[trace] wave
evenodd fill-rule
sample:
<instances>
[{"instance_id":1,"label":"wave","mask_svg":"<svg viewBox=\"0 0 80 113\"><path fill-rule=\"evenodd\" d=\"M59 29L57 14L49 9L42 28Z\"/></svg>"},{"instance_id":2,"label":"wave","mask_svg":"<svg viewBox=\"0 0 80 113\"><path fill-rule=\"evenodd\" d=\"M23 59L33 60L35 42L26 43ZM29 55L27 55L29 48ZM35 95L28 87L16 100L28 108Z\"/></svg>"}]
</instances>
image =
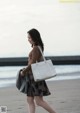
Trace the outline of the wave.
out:
<instances>
[{"instance_id":1,"label":"wave","mask_svg":"<svg viewBox=\"0 0 80 113\"><path fill-rule=\"evenodd\" d=\"M80 65L64 65L66 66L62 65L58 65L60 66L55 66L56 72L57 72L57 76L53 78L47 80L47 81L62 80L76 79L80 79ZM15 85L16 81L17 71L18 73L19 69L24 68L22 66L16 67L18 66L13 66L11 67L0 67L0 89L2 87L6 87L10 86Z\"/></svg>"}]
</instances>

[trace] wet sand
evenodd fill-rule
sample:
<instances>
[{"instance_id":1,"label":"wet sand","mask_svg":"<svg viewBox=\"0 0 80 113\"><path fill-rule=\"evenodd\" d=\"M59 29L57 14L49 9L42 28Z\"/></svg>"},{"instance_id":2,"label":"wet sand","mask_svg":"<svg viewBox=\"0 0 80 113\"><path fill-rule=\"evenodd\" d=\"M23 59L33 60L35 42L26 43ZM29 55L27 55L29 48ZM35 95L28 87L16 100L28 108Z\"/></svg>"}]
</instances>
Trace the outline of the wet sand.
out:
<instances>
[{"instance_id":1,"label":"wet sand","mask_svg":"<svg viewBox=\"0 0 80 113\"><path fill-rule=\"evenodd\" d=\"M69 80L53 81L48 81L47 84L50 90L51 94L52 95L48 96L44 97L44 98L56 112L57 113L80 113L80 79L76 79L74 80ZM28 105L26 99L26 95L20 92L19 91L15 86L11 86L11 87L4 88L0 88L0 106L7 106L8 112L9 113L29 113L28 110ZM36 113L48 113L47 111L40 107L36 105Z\"/></svg>"}]
</instances>

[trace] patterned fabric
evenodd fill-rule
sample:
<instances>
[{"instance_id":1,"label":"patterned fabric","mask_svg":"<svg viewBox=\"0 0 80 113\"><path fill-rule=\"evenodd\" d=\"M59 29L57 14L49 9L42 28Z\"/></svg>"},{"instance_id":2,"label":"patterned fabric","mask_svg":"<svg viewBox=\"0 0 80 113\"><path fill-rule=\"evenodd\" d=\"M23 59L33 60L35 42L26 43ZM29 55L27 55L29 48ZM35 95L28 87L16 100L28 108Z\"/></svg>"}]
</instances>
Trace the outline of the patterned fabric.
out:
<instances>
[{"instance_id":1,"label":"patterned fabric","mask_svg":"<svg viewBox=\"0 0 80 113\"><path fill-rule=\"evenodd\" d=\"M35 82L32 74L30 74L28 75L29 81L27 91L27 96L47 96L51 94L49 90L45 80L41 81Z\"/></svg>"},{"instance_id":2,"label":"patterned fabric","mask_svg":"<svg viewBox=\"0 0 80 113\"><path fill-rule=\"evenodd\" d=\"M27 96L46 96L51 94L48 88L45 80L36 82L34 80L31 68L31 64L37 62L35 61L39 62L44 60L42 55L41 54L41 53L38 47L36 46L35 45L29 54L28 61L28 65L26 71L29 73L28 76L29 79L27 91Z\"/></svg>"}]
</instances>

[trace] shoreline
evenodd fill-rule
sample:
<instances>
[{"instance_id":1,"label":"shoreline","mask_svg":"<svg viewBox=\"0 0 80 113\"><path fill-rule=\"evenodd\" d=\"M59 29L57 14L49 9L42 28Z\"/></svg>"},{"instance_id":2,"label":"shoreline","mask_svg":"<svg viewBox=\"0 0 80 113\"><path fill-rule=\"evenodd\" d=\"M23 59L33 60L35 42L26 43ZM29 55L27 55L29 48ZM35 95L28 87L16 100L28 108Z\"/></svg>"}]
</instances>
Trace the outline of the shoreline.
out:
<instances>
[{"instance_id":1,"label":"shoreline","mask_svg":"<svg viewBox=\"0 0 80 113\"><path fill-rule=\"evenodd\" d=\"M52 82L57 81L63 81L67 80L65 81L71 80L75 80L80 79L80 72L75 72L71 73L67 73L57 74L56 76L46 80L48 83L48 81ZM5 78L7 79L4 78L0 80L0 89L3 88L8 87L15 86L16 82L16 76L14 79L10 78Z\"/></svg>"},{"instance_id":2,"label":"shoreline","mask_svg":"<svg viewBox=\"0 0 80 113\"><path fill-rule=\"evenodd\" d=\"M63 81L76 80L80 80L80 76L78 77L74 76L71 78L72 77L64 78L63 76L63 79L60 75L59 79L56 77L50 80L46 80L46 82L52 82L56 81L54 82L59 81ZM16 82L15 80L15 83L10 83L6 84L8 83L1 85L0 84L0 89L5 88L9 87L7 88L11 87L15 87Z\"/></svg>"}]
</instances>

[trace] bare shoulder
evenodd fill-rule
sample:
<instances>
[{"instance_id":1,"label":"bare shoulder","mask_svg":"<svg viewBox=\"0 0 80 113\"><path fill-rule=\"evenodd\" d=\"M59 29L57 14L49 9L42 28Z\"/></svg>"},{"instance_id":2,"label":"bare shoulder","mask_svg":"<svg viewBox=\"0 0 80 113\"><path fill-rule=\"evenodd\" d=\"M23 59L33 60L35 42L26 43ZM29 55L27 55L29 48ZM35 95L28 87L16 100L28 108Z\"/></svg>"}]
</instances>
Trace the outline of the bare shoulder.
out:
<instances>
[{"instance_id":1,"label":"bare shoulder","mask_svg":"<svg viewBox=\"0 0 80 113\"><path fill-rule=\"evenodd\" d=\"M39 50L38 46L34 46L33 49L32 53L33 52L34 52L38 54L40 54L40 50Z\"/></svg>"},{"instance_id":2,"label":"bare shoulder","mask_svg":"<svg viewBox=\"0 0 80 113\"><path fill-rule=\"evenodd\" d=\"M34 46L33 49L33 51L39 51L38 46Z\"/></svg>"}]
</instances>

